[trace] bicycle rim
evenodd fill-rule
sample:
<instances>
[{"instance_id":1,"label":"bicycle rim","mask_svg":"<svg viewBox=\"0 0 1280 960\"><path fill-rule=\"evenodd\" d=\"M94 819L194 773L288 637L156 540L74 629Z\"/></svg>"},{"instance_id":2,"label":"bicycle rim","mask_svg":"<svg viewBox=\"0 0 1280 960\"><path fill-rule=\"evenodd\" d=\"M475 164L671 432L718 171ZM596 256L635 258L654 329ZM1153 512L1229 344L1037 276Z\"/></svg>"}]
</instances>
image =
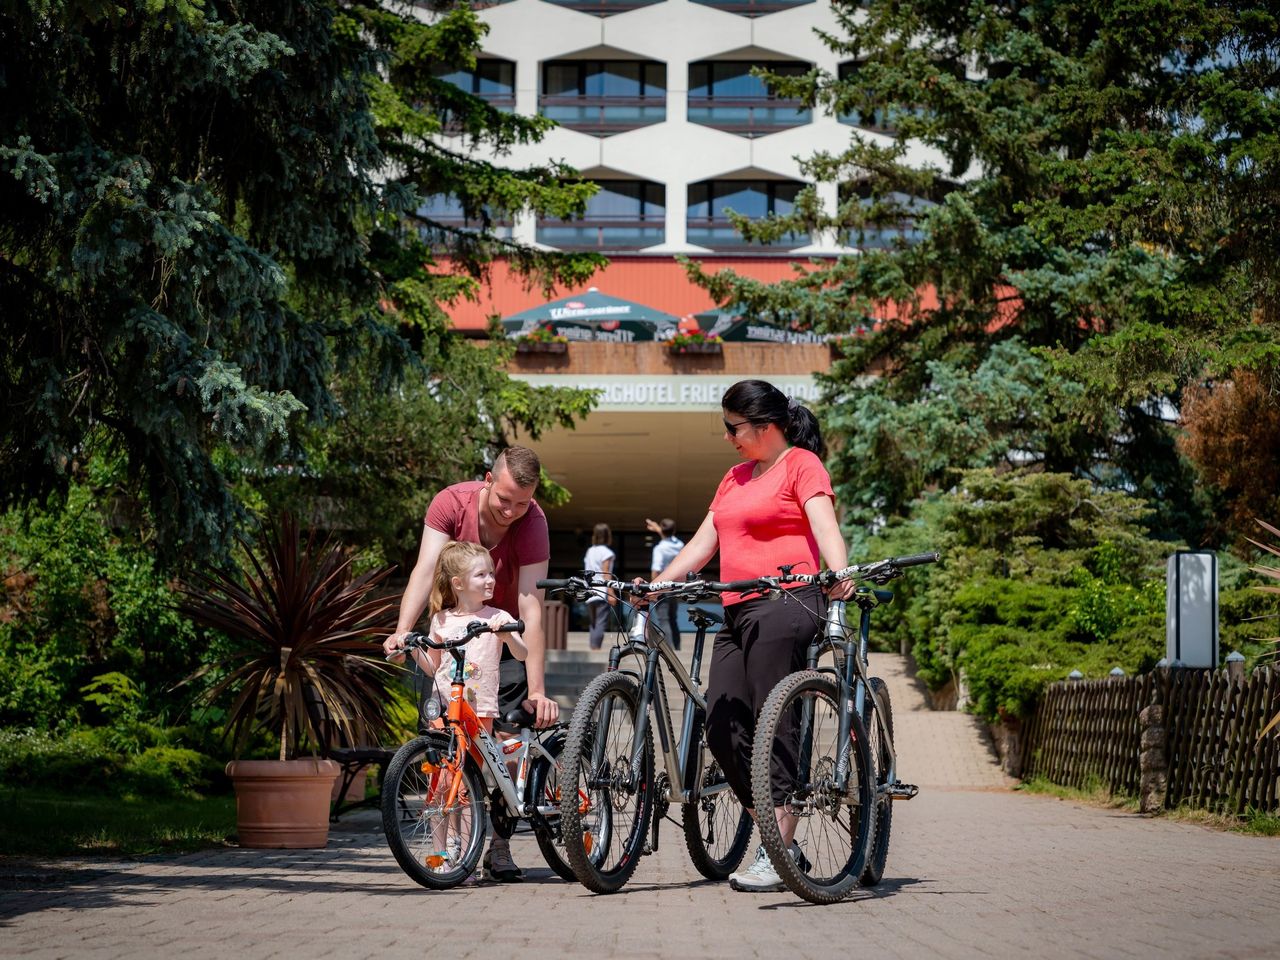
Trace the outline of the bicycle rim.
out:
<instances>
[{"instance_id":1,"label":"bicycle rim","mask_svg":"<svg viewBox=\"0 0 1280 960\"><path fill-rule=\"evenodd\" d=\"M419 737L399 749L389 765L382 792L382 822L388 845L402 870L421 885L435 889L446 889L460 884L474 870L480 858L488 829L483 782L471 763L454 751L452 740L444 735Z\"/></svg>"},{"instance_id":2,"label":"bicycle rim","mask_svg":"<svg viewBox=\"0 0 1280 960\"><path fill-rule=\"evenodd\" d=\"M840 708L837 682L812 670L790 675L773 689L763 708L757 726L752 765L753 798L758 812L761 841L780 877L794 893L814 903L832 903L844 898L856 886L867 859L874 787L866 738L861 718L850 716L851 730L843 749L839 741ZM776 818L762 814L780 805L796 819L795 840L803 859L797 861L785 847ZM843 789L838 786L844 767L848 770Z\"/></svg>"},{"instance_id":3,"label":"bicycle rim","mask_svg":"<svg viewBox=\"0 0 1280 960\"><path fill-rule=\"evenodd\" d=\"M632 769L631 760L637 740L639 686L632 677L612 672L589 683L574 711L561 758L561 827L565 853L577 879L594 892L609 893L620 889L633 874L641 854L652 814L653 794L653 760L651 743L646 735L639 770Z\"/></svg>"}]
</instances>

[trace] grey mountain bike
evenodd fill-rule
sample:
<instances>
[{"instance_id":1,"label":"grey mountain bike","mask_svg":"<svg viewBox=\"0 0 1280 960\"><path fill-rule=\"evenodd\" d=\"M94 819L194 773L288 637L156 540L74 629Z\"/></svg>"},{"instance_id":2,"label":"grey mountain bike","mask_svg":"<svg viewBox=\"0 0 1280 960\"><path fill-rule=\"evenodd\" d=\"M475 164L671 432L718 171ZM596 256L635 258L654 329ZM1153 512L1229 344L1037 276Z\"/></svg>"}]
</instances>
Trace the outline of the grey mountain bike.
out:
<instances>
[{"instance_id":1,"label":"grey mountain bike","mask_svg":"<svg viewBox=\"0 0 1280 960\"><path fill-rule=\"evenodd\" d=\"M881 881L887 860L894 800L912 799L919 788L898 780L889 692L881 679L867 675L871 610L892 600L893 592L875 588L902 576L904 568L938 561L937 552L889 559L813 575L796 575L784 566L780 576L761 578L761 593L788 583L814 583L827 587L848 579L873 585L859 588L851 600L830 602L822 631L807 650L807 669L785 676L769 695L757 721L751 776L754 808L758 811L781 809L793 820L801 857L793 857L775 816L758 816L762 844L779 876L791 891L814 904L834 903L844 898L858 885L873 886ZM858 633L853 637L846 623L847 602L860 609ZM833 653L833 666L819 666L826 652Z\"/></svg>"},{"instance_id":2,"label":"grey mountain bike","mask_svg":"<svg viewBox=\"0 0 1280 960\"><path fill-rule=\"evenodd\" d=\"M687 850L696 869L707 879L723 880L740 865L750 840L752 820L730 788L721 769L707 749L704 734L706 704L700 675L707 629L724 621L718 615L695 607L688 611L696 629L690 670L685 667L652 615L647 621L643 640L631 639L612 648L608 671L590 682L581 694L570 721L558 767L563 788L559 822L565 856L579 881L595 893L615 893L631 878L642 856L658 850L660 825L672 805L679 806ZM623 596L640 597L659 590L676 599L694 601L733 584L708 584L700 581L639 584L609 580L596 573L559 580L540 580L538 587L580 599L610 588ZM673 727L665 677L668 673L687 697L679 730ZM655 771L653 732L664 761Z\"/></svg>"}]
</instances>

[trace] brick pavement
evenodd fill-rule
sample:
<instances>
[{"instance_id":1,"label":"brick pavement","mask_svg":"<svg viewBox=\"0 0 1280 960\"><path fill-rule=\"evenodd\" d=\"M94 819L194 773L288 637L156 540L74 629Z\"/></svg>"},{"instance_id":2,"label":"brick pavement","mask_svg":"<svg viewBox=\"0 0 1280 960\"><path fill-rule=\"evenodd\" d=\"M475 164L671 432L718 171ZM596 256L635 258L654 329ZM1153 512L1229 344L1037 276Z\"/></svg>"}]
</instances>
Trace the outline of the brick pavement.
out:
<instances>
[{"instance_id":1,"label":"brick pavement","mask_svg":"<svg viewBox=\"0 0 1280 960\"><path fill-rule=\"evenodd\" d=\"M872 669L891 683L904 776L923 785L919 798L896 806L889 862L883 886L831 907L815 907L786 894L747 895L702 880L688 864L678 827L666 826L660 851L644 861L624 892L603 898L557 879L542 864L531 836L517 833L513 849L530 882L437 893L420 889L402 874L386 849L375 812L347 815L324 851L219 850L142 863L61 864L15 871L0 864L0 957L49 958L203 958L489 957L535 953L559 958L654 957L680 951L697 958L874 956L887 958L1072 957L1271 958L1280 951L1280 839L1247 837L1009 791L974 724L926 711L919 691L896 658L877 659Z\"/></svg>"}]
</instances>

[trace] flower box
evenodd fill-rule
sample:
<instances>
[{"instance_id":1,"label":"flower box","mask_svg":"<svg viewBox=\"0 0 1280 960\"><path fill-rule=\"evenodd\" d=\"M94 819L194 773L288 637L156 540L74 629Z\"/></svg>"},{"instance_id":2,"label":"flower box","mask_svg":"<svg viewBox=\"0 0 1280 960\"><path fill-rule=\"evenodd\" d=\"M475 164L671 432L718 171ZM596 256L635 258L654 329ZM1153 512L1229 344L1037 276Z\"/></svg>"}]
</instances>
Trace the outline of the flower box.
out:
<instances>
[{"instance_id":1,"label":"flower box","mask_svg":"<svg viewBox=\"0 0 1280 960\"><path fill-rule=\"evenodd\" d=\"M671 352L678 355L697 354L722 354L722 342L691 342L681 344L673 343L670 348Z\"/></svg>"},{"instance_id":2,"label":"flower box","mask_svg":"<svg viewBox=\"0 0 1280 960\"><path fill-rule=\"evenodd\" d=\"M567 342L558 341L519 340L516 346L517 353L539 353L562 354L567 352L568 346Z\"/></svg>"}]
</instances>

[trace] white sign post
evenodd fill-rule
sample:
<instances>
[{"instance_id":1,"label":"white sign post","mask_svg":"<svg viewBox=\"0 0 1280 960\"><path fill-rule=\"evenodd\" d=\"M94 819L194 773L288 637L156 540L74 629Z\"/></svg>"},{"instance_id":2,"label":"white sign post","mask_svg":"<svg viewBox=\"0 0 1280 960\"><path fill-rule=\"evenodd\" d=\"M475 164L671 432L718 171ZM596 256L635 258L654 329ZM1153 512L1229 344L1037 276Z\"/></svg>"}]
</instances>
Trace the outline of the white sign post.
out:
<instances>
[{"instance_id":1,"label":"white sign post","mask_svg":"<svg viewBox=\"0 0 1280 960\"><path fill-rule=\"evenodd\" d=\"M1179 551L1168 558L1166 584L1166 657L1170 663L1179 662L1185 667L1217 669L1218 664L1218 573L1216 555L1210 551Z\"/></svg>"}]
</instances>

